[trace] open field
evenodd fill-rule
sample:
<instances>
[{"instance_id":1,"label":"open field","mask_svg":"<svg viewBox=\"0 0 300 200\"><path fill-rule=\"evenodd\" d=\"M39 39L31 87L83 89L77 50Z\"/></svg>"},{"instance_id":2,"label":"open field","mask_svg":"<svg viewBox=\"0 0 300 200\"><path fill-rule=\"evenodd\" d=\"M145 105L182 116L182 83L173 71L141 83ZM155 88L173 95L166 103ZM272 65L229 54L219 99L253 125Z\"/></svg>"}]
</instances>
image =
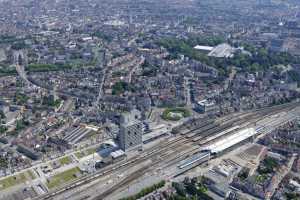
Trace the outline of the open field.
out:
<instances>
[{"instance_id":1,"label":"open field","mask_svg":"<svg viewBox=\"0 0 300 200\"><path fill-rule=\"evenodd\" d=\"M72 161L70 157L68 156L64 156L66 157L61 157L63 158L59 159L60 164L62 165L66 165L71 163Z\"/></svg>"},{"instance_id":2,"label":"open field","mask_svg":"<svg viewBox=\"0 0 300 200\"><path fill-rule=\"evenodd\" d=\"M80 169L77 167L70 169L65 171L61 173L59 173L51 177L47 184L48 188L50 189L58 187L77 178L78 178L77 175L81 175Z\"/></svg>"},{"instance_id":3,"label":"open field","mask_svg":"<svg viewBox=\"0 0 300 200\"><path fill-rule=\"evenodd\" d=\"M7 177L7 178L0 180L0 191L19 184L24 183L27 181L32 180L36 178L32 171L25 171L27 172L20 173L16 175Z\"/></svg>"}]
</instances>

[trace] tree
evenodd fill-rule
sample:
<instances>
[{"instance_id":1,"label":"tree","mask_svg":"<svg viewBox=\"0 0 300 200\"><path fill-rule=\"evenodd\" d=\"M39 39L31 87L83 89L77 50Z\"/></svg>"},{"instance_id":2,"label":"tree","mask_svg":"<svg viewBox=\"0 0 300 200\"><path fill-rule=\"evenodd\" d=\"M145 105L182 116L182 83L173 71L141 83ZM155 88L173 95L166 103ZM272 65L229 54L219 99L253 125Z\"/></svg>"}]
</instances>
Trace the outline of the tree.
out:
<instances>
[{"instance_id":1,"label":"tree","mask_svg":"<svg viewBox=\"0 0 300 200\"><path fill-rule=\"evenodd\" d=\"M184 185L182 183L178 183L174 182L173 184L172 182L172 185L175 189L177 194L181 196L184 196L185 198L186 194L186 191Z\"/></svg>"},{"instance_id":2,"label":"tree","mask_svg":"<svg viewBox=\"0 0 300 200\"><path fill-rule=\"evenodd\" d=\"M118 81L120 82L115 83L112 88L112 94L115 95L119 95L125 92L126 91L134 91L134 90L133 86L128 83L123 81Z\"/></svg>"},{"instance_id":3,"label":"tree","mask_svg":"<svg viewBox=\"0 0 300 200\"><path fill-rule=\"evenodd\" d=\"M6 127L2 125L0 125L0 134L2 134L6 132L7 131L7 127Z\"/></svg>"},{"instance_id":4,"label":"tree","mask_svg":"<svg viewBox=\"0 0 300 200\"><path fill-rule=\"evenodd\" d=\"M186 188L187 192L191 195L196 195L197 193L197 189L195 184L191 183L187 184Z\"/></svg>"},{"instance_id":5,"label":"tree","mask_svg":"<svg viewBox=\"0 0 300 200\"><path fill-rule=\"evenodd\" d=\"M4 113L1 109L0 111L0 119L2 119L6 118Z\"/></svg>"}]
</instances>

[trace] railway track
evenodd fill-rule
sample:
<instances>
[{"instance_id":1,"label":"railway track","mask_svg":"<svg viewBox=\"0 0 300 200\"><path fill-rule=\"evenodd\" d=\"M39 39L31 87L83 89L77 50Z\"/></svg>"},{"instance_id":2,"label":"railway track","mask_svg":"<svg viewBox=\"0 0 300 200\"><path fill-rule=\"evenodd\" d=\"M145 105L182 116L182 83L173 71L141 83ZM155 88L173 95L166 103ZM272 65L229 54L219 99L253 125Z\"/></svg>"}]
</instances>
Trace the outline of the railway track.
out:
<instances>
[{"instance_id":1,"label":"railway track","mask_svg":"<svg viewBox=\"0 0 300 200\"><path fill-rule=\"evenodd\" d=\"M135 165L141 164L146 161L149 160L151 160L151 165L148 164L147 167L144 167L145 171L147 168L147 171L143 173L149 172L153 170L153 167L156 167L157 165L158 164L164 160L169 159L170 159L170 157L175 155L176 156L178 152L180 152L186 150L187 146L189 146L189 141L185 141L183 145L174 147L173 145L166 150L162 152L159 154L152 155L152 156L138 163L135 163ZM113 188L109 188L108 191L110 192L105 191L104 194L106 194L106 195L112 191L112 190L116 190L118 189L125 184L129 184L129 183L137 178L142 176L144 174L136 176L135 174L140 170L138 170L136 171L125 178L128 181L124 183L123 179L120 185L120 183L117 183L117 186L113 186ZM129 169L134 166L130 165L125 168L122 169L123 173L125 171L130 171ZM75 195L79 195L86 191L77 191L76 193L75 191ZM135 178L129 178L132 176L137 177ZM102 194L101 198L98 199L102 199L104 195ZM92 187L97 184L98 183L96 183L92 185ZM120 187L118 186L121 185ZM73 195L74 196L74 192Z\"/></svg>"},{"instance_id":2,"label":"railway track","mask_svg":"<svg viewBox=\"0 0 300 200\"><path fill-rule=\"evenodd\" d=\"M140 177L149 171L149 167L146 166L136 171L131 173L131 174L121 181L113 186L113 187L107 190L101 194L91 199L96 200L102 200L117 190L125 185L127 185L133 181Z\"/></svg>"},{"instance_id":3,"label":"railway track","mask_svg":"<svg viewBox=\"0 0 300 200\"><path fill-rule=\"evenodd\" d=\"M293 109L300 104L297 103L293 104L285 105L277 107L264 109L256 113L251 114L247 113L247 117L246 118L242 115L237 115L243 119L241 120L235 120L235 123L239 121L238 125L228 129L220 129L221 132L216 132L216 134L208 134L207 133L208 137L202 137L200 142L196 144L200 146L201 146L209 143L222 137L226 137L226 136L231 134L236 131L244 128L248 126L249 124L244 125L241 125L247 121L251 124L255 124L256 123L264 118L271 116L280 112L287 112ZM164 167L168 167L173 165L185 159L187 157L183 156L187 154L189 155L193 155L195 153L199 152L198 148L195 150L191 150L183 154L183 155L169 161L164 166ZM229 117L228 120L223 120L223 122L229 121L232 122ZM218 134L223 133L224 131L224 134L218 136ZM228 130L228 132L225 131Z\"/></svg>"},{"instance_id":4,"label":"railway track","mask_svg":"<svg viewBox=\"0 0 300 200\"><path fill-rule=\"evenodd\" d=\"M200 141L199 144L205 144L202 142L208 139L208 138L218 134L227 129L234 126L239 126L239 130L246 127L250 124L254 124L261 120L263 118L265 118L280 112L287 111L288 111L300 105L298 102L296 103L291 103L277 106L264 108L251 113L252 112L242 113L234 116L237 118L232 118L224 117L226 118L220 120L212 126L213 125L209 124L206 126L202 126L200 130L193 130L185 134L185 136L189 139L194 141L195 142ZM233 132L228 132L228 133L223 136L225 136Z\"/></svg>"},{"instance_id":5,"label":"railway track","mask_svg":"<svg viewBox=\"0 0 300 200\"><path fill-rule=\"evenodd\" d=\"M104 199L114 192L115 192L121 188L126 188L126 186L130 184L135 180L139 178L146 173L151 172L157 165L161 163L161 160L157 160L151 164L151 166L146 167L142 169L142 174L141 176L139 172L137 176L136 176L134 172L133 175L135 178L131 178L130 175L122 181L93 199L91 200L102 200ZM193 154L198 152L199 150L199 148L195 146L190 149L178 155L170 154L166 154L162 157L163 159L166 158L167 160L163 166L163 168L169 167L187 158L187 156L193 155ZM186 147L182 148L186 150Z\"/></svg>"},{"instance_id":6,"label":"railway track","mask_svg":"<svg viewBox=\"0 0 300 200\"><path fill-rule=\"evenodd\" d=\"M208 136L212 136L213 131L214 132L219 133L225 130L230 127L234 124L237 124L242 127L242 124L247 123L245 122L254 123L260 120L265 117L281 112L285 110L289 110L293 108L287 107L283 106L285 107L279 108L273 108L270 110L268 109L251 114L248 113L244 115L239 115L239 119L237 120L233 120L229 117L228 120L223 121L224 125L223 126L219 126L211 127L211 124L209 124L211 128L207 128L201 131L210 131L204 135ZM186 157L191 155L199 151L198 148L193 148L185 152L180 155L175 156L177 157L173 157L167 161L163 167L169 167L177 163L181 160L184 160ZM102 194L96 198L94 199L102 199L106 197L108 195L119 189L120 184L117 184L115 188L113 188ZM128 184L131 182L129 177L127 182L122 182L121 185ZM236 130L233 130L226 133L226 135L231 133ZM201 144L206 144L206 142L205 142ZM206 138L204 136L202 139ZM194 138L192 137L187 137L190 138Z\"/></svg>"},{"instance_id":7,"label":"railway track","mask_svg":"<svg viewBox=\"0 0 300 200\"><path fill-rule=\"evenodd\" d=\"M178 155L178 153L185 144L196 144L191 140L201 134L201 131L194 129L188 133L189 134L193 131L199 132L190 138L186 138L185 135L180 135L172 140L164 141L160 144L147 150L147 151L124 162L111 166L109 166L92 175L84 177L75 181L67 186L61 188L36 199L53 199L57 195L61 194L69 190L71 190L83 185L91 182L101 177L112 174L120 170L125 170L142 163L150 159L154 161L153 165L151 167L143 169L143 174L145 170L151 170L150 168L158 164L164 157L169 158L169 160L166 160L166 166L169 166L177 162L198 151L198 149L194 147L181 154ZM204 140L213 135L212 133L217 134L225 130L224 126L229 127L235 125L235 126L240 125L252 123L253 124L265 117L281 112L285 110L287 111L299 105L299 103L291 103L273 107L267 108L251 112L239 114L235 116L236 118L234 119L230 117L219 121L222 126L218 126L212 127L204 131L208 131L212 134L207 134L200 140ZM125 184L137 178L136 175L134 175L124 179L128 182L121 182ZM205 129L205 124L201 128ZM170 153L166 151L171 150ZM104 194L100 194L105 196L106 192ZM113 188L119 188L118 186ZM112 189L108 190L111 192Z\"/></svg>"},{"instance_id":8,"label":"railway track","mask_svg":"<svg viewBox=\"0 0 300 200\"><path fill-rule=\"evenodd\" d=\"M175 139L170 141L164 142L161 145L151 148L141 155L137 156L136 156L126 161L119 164L119 163L114 166L109 166L92 175L84 177L73 182L65 186L45 195L46 196L41 196L35 199L53 199L55 196L67 191L78 187L88 183L103 176L106 176L112 174L117 171L120 170L124 170L131 167L139 164L149 159L153 159L157 156L162 155L168 150L175 150L179 148L180 146L191 142L186 139L182 137L179 137Z\"/></svg>"},{"instance_id":9,"label":"railway track","mask_svg":"<svg viewBox=\"0 0 300 200\"><path fill-rule=\"evenodd\" d=\"M104 199L114 192L120 189L125 187L137 179L141 177L147 173L153 171L154 168L158 167L162 160L168 159L169 162L179 159L177 158L179 157L172 152L167 152L162 155L161 154L159 159L152 159L152 161L151 165L145 166L138 170L129 174L127 177L99 195L91 199L96 200L102 200ZM194 151L198 151L197 148L193 148L187 152L183 153L183 155L187 155ZM187 148L188 147L182 146L176 151L179 151Z\"/></svg>"},{"instance_id":10,"label":"railway track","mask_svg":"<svg viewBox=\"0 0 300 200\"><path fill-rule=\"evenodd\" d=\"M290 107L291 106L282 106L278 107L269 109L264 109L252 114L248 113L244 115L239 115L240 119L236 120L236 119L232 121L232 120L233 119L229 118L222 123L226 122L225 123L226 127L219 126L212 128L208 128L207 130L211 132L223 131L234 124L239 124L242 129L242 124L248 122L252 124L255 123L263 118L281 112L290 110L294 108L294 106ZM166 160L166 165L164 165L164 167L168 167L173 165L174 164L175 164L181 160L185 159L186 157L191 155L199 151L198 148L193 148L185 152L178 156L172 158L167 161ZM118 189L119 189L119 185L117 185L115 190L108 190L109 194L113 192ZM100 195L99 198L95 198L97 199L101 199L106 196ZM124 182L126 183L121 183L124 184L128 184L131 182ZM211 134L207 134L207 136L211 136ZM226 135L230 133L231 133L231 131L226 134ZM229 125L228 121L230 121ZM168 153L167 156L169 156Z\"/></svg>"}]
</instances>

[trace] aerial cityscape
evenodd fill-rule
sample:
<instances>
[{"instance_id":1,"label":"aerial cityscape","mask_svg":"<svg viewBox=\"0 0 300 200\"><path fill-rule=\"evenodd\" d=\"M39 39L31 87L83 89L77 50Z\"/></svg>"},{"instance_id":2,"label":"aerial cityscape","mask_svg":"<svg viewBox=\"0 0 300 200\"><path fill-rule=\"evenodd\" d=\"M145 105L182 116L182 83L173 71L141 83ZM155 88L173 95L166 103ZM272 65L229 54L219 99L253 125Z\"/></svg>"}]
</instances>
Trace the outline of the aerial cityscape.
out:
<instances>
[{"instance_id":1,"label":"aerial cityscape","mask_svg":"<svg viewBox=\"0 0 300 200\"><path fill-rule=\"evenodd\" d=\"M300 0L0 0L0 200L233 200L300 200Z\"/></svg>"}]
</instances>

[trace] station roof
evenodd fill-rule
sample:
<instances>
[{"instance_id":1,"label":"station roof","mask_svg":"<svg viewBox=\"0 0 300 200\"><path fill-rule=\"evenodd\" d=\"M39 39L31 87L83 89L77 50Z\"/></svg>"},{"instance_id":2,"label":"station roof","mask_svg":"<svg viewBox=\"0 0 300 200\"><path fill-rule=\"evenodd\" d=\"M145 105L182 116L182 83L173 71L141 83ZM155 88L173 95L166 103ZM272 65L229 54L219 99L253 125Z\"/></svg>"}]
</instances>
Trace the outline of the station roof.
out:
<instances>
[{"instance_id":1,"label":"station roof","mask_svg":"<svg viewBox=\"0 0 300 200\"><path fill-rule=\"evenodd\" d=\"M216 153L221 152L243 141L253 136L257 133L254 129L255 128L248 128L239 131L222 139L215 142L204 147L203 150L208 150L212 152L212 153Z\"/></svg>"}]
</instances>

